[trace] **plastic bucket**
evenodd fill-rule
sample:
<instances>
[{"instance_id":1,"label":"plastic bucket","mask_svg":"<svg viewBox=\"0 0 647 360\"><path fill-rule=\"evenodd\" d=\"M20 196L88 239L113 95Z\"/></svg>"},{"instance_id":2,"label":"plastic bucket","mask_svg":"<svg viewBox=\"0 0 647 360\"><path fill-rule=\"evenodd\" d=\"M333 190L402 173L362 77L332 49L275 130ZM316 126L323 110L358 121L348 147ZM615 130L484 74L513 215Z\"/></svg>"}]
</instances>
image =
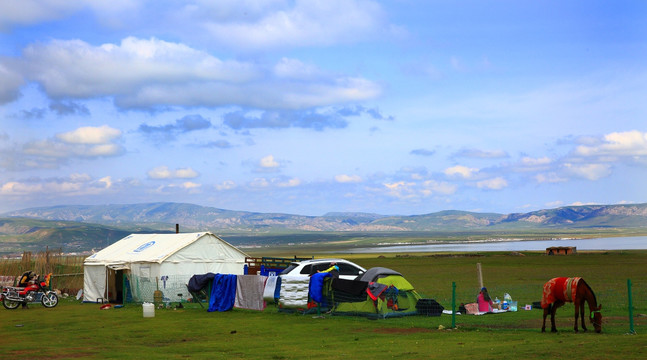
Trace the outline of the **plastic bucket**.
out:
<instances>
[{"instance_id":1,"label":"plastic bucket","mask_svg":"<svg viewBox=\"0 0 647 360\"><path fill-rule=\"evenodd\" d=\"M516 312L517 310L517 301L510 301L510 306L509 304L510 308L509 311Z\"/></svg>"},{"instance_id":2,"label":"plastic bucket","mask_svg":"<svg viewBox=\"0 0 647 360\"><path fill-rule=\"evenodd\" d=\"M143 310L143 317L154 317L155 315L155 311L154 304L150 303L144 303L142 304Z\"/></svg>"}]
</instances>

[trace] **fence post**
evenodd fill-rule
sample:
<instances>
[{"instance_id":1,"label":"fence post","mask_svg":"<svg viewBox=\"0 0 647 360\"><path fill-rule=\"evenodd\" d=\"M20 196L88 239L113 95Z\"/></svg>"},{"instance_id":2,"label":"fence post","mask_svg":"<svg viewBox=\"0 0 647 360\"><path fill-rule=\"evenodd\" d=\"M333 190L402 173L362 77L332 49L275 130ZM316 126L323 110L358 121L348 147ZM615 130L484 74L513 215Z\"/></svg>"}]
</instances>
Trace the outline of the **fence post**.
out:
<instances>
[{"instance_id":1,"label":"fence post","mask_svg":"<svg viewBox=\"0 0 647 360\"><path fill-rule=\"evenodd\" d=\"M481 263L477 263L477 273L479 284L479 290L484 287L483 282L482 270Z\"/></svg>"},{"instance_id":2,"label":"fence post","mask_svg":"<svg viewBox=\"0 0 647 360\"><path fill-rule=\"evenodd\" d=\"M453 328L457 327L455 326L456 310L456 283L454 282L452 282L452 323L451 327Z\"/></svg>"},{"instance_id":3,"label":"fence post","mask_svg":"<svg viewBox=\"0 0 647 360\"><path fill-rule=\"evenodd\" d=\"M628 298L629 318L630 330L630 334L636 334L634 327L633 313L632 294L632 287L631 280L627 278Z\"/></svg>"}]
</instances>

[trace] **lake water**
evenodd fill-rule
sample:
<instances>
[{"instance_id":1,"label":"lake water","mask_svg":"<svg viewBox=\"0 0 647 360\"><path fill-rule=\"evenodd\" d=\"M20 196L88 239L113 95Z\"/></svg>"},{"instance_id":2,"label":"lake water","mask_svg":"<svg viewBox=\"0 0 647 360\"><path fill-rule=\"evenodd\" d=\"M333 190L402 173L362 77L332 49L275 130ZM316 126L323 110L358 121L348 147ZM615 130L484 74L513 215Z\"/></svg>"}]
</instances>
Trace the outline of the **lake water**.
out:
<instances>
[{"instance_id":1,"label":"lake water","mask_svg":"<svg viewBox=\"0 0 647 360\"><path fill-rule=\"evenodd\" d=\"M474 252L497 251L545 251L546 247L559 246L574 246L579 250L634 250L647 249L647 236L639 237L620 237L585 239L543 240L509 241L507 240L493 241L431 244L419 245L404 245L373 247L353 249L351 253L396 253L419 252Z\"/></svg>"}]
</instances>

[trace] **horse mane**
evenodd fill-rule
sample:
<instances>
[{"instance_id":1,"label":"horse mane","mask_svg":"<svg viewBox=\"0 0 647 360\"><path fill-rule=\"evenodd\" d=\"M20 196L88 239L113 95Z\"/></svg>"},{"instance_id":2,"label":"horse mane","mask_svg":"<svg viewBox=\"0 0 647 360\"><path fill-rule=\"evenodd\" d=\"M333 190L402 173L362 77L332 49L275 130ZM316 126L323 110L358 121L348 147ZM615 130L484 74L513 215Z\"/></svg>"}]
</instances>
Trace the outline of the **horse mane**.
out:
<instances>
[{"instance_id":1,"label":"horse mane","mask_svg":"<svg viewBox=\"0 0 647 360\"><path fill-rule=\"evenodd\" d=\"M584 279L580 279L580 283L581 281L588 289L592 295L596 305L597 305L597 300L595 294L592 289Z\"/></svg>"}]
</instances>

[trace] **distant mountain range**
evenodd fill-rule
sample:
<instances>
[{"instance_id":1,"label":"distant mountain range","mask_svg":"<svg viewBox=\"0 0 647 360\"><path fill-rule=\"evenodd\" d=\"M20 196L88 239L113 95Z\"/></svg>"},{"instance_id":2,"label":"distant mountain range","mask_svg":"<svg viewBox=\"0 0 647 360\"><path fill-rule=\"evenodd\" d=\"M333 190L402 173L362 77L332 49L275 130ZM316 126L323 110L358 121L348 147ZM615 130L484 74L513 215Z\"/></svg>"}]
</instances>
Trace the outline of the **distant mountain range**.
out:
<instances>
[{"instance_id":1,"label":"distant mountain range","mask_svg":"<svg viewBox=\"0 0 647 360\"><path fill-rule=\"evenodd\" d=\"M252 235L268 235L321 232L390 232L439 232L546 231L552 229L573 229L616 228L626 229L647 228L647 204L598 205L572 206L512 214L482 213L450 210L421 215L391 216L368 213L329 213L322 216L308 216L278 213L262 213L227 210L184 203L148 203L138 204L37 207L0 214L0 252L6 252L19 246L27 248L45 243L70 249L78 248L86 250L137 232L175 232L175 224L179 224L182 232L193 231L210 231L217 233Z\"/></svg>"}]
</instances>

